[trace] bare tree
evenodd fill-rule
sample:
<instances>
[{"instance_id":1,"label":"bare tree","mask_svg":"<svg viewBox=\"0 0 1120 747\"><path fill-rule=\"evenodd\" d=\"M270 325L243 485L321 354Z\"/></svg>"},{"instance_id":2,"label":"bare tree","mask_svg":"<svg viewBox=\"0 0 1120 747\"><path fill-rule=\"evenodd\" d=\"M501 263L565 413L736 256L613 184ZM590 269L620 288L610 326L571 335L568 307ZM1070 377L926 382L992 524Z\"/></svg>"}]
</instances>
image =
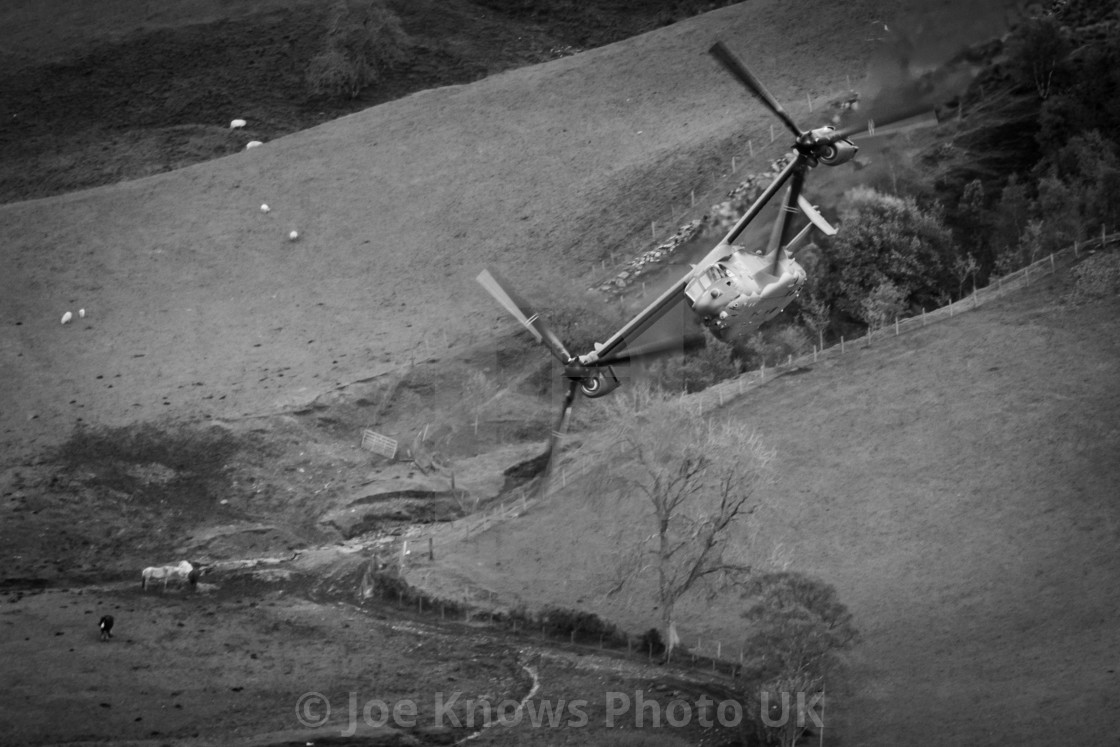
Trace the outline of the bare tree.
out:
<instances>
[{"instance_id":1,"label":"bare tree","mask_svg":"<svg viewBox=\"0 0 1120 747\"><path fill-rule=\"evenodd\" d=\"M969 277L973 277L973 289L975 293L976 276L980 268L978 262L970 252L969 254L962 256L958 256L954 261L952 269L954 275L958 282L958 298L964 298L963 288Z\"/></svg>"},{"instance_id":2,"label":"bare tree","mask_svg":"<svg viewBox=\"0 0 1120 747\"><path fill-rule=\"evenodd\" d=\"M607 594L617 594L641 576L655 575L657 599L665 641L674 643L674 611L679 599L694 591L714 594L745 579L751 568L730 550L733 533L758 508L761 489L770 479L769 466L773 456L756 433L740 422L722 422L701 415L682 399L668 397L637 384L629 397L615 397L618 432L613 451L603 465L603 484L609 483L618 490L644 498L629 531L621 533L616 582Z\"/></svg>"}]
</instances>

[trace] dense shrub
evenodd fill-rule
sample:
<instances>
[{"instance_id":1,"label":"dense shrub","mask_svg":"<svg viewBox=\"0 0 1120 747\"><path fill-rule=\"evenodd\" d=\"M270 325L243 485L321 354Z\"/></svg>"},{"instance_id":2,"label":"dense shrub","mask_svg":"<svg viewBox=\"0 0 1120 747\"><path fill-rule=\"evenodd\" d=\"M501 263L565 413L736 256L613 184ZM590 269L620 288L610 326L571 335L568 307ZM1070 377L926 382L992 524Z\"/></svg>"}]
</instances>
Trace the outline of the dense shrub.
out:
<instances>
[{"instance_id":1,"label":"dense shrub","mask_svg":"<svg viewBox=\"0 0 1120 747\"><path fill-rule=\"evenodd\" d=\"M409 40L395 14L388 8L383 0L336 0L328 14L328 28L323 50L310 60L305 76L308 87L314 95L356 98L363 89L376 82L384 71L404 59Z\"/></svg>"},{"instance_id":2,"label":"dense shrub","mask_svg":"<svg viewBox=\"0 0 1120 747\"><path fill-rule=\"evenodd\" d=\"M601 639L615 643L626 640L626 636L614 625L587 611L551 606L542 609L537 616L538 622L549 635L566 636L574 640L597 640Z\"/></svg>"},{"instance_id":3,"label":"dense shrub","mask_svg":"<svg viewBox=\"0 0 1120 747\"><path fill-rule=\"evenodd\" d=\"M949 284L948 259L952 254L951 236L937 211L920 208L915 199L884 194L871 189L859 187L848 191L841 209L841 230L829 243L829 271L821 286L824 300L853 318L862 319L862 305L865 299L886 281L901 289L906 304L924 304L936 299Z\"/></svg>"}]
</instances>

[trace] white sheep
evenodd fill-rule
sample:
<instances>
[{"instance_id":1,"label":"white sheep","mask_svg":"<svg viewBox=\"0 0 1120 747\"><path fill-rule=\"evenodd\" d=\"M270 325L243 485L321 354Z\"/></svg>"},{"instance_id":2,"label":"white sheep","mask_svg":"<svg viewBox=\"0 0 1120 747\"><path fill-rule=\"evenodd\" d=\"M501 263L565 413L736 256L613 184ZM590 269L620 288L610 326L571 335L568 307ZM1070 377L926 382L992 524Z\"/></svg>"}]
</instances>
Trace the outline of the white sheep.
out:
<instances>
[{"instance_id":1,"label":"white sheep","mask_svg":"<svg viewBox=\"0 0 1120 747\"><path fill-rule=\"evenodd\" d=\"M67 311L62 315L61 322L62 325L68 324L72 320L73 316L70 311Z\"/></svg>"},{"instance_id":2,"label":"white sheep","mask_svg":"<svg viewBox=\"0 0 1120 747\"><path fill-rule=\"evenodd\" d=\"M248 142L245 147L247 150L261 146L263 143L262 141L254 140Z\"/></svg>"},{"instance_id":3,"label":"white sheep","mask_svg":"<svg viewBox=\"0 0 1120 747\"><path fill-rule=\"evenodd\" d=\"M238 118L231 121L230 126L231 129L239 129L245 127L247 124L246 120Z\"/></svg>"}]
</instances>

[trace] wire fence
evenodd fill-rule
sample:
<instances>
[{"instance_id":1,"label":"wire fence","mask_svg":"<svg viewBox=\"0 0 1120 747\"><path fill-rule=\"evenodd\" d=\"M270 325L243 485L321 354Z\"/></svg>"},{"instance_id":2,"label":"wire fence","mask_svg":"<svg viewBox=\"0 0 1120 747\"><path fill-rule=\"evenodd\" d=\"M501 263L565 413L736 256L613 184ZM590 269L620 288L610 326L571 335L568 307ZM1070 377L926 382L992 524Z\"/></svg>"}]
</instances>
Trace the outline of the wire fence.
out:
<instances>
[{"instance_id":1,"label":"wire fence","mask_svg":"<svg viewBox=\"0 0 1120 747\"><path fill-rule=\"evenodd\" d=\"M699 229L711 217L712 209L729 200L746 184L761 182L781 168L779 159L789 154L784 130L773 125L748 137L744 149L727 157L728 169L710 186L691 189L679 210L670 208L670 220L652 220L647 230L637 231L621 244L633 247L644 245L648 248L622 264L612 252L609 271L606 258L602 260L603 274L593 287L626 287L648 267L699 234ZM1081 252L1120 242L1120 233L1105 234L1050 255L1006 275L998 277L964 297L939 308L896 320L853 340L844 340L788 359L784 364L756 369L687 396L699 415L736 399L793 370L870 345L875 338L896 337L955 317L1027 286L1075 259ZM528 490L456 521L434 526L413 526L395 539L402 566L409 565L413 553L434 559L438 548L477 538L491 528L520 517L575 482L590 476L591 467L578 468L559 466L543 496ZM725 644L721 639L688 638L682 658L713 672L734 676L743 664L743 648ZM846 90L808 99L799 114L803 119L823 109L830 116L843 110L837 103L852 102L850 79ZM436 350L452 347L445 329L441 337L421 339L417 352L429 359ZM481 589L472 601L480 607L495 607L503 601L493 590ZM756 166L770 158L766 171ZM749 166L756 167L744 181ZM412 545L412 555L402 543Z\"/></svg>"},{"instance_id":2,"label":"wire fence","mask_svg":"<svg viewBox=\"0 0 1120 747\"><path fill-rule=\"evenodd\" d=\"M830 346L820 347L814 346L812 352L796 356L790 355L785 363L767 368L762 367L716 384L702 391L692 395L698 412L702 413L756 388L781 375L827 358L834 358L852 350L868 347L874 339L894 337L918 330L980 307L1007 294L1028 286L1076 259L1080 254L1096 247L1103 248L1120 241L1120 232L1109 235L1103 233L1100 238L1077 243L1066 249L1053 253L1011 273L991 279L987 285L976 289L970 294L939 308L908 317L898 317L891 323L877 329L869 329L864 336L851 340L841 339Z\"/></svg>"},{"instance_id":3,"label":"wire fence","mask_svg":"<svg viewBox=\"0 0 1120 747\"><path fill-rule=\"evenodd\" d=\"M695 394L682 396L698 414L704 414L760 387L788 372L828 358L833 358L869 346L874 339L900 336L953 318L1026 287L1072 263L1084 252L1120 243L1120 232L1109 235L1102 233L1102 237L1082 242L1038 260L1018 270L996 278L967 296L934 310L896 320L855 340L844 340L799 356L790 356L783 365L760 368L721 382ZM579 467L558 466L544 495L537 495L524 488L521 493L462 519L437 526L414 527L401 536L422 554L425 549L429 559L434 559L434 549L478 538L489 529L525 515L541 503L579 481L590 477L594 466ZM686 647L682 654L690 664L733 677L743 662L743 649L718 639L697 636L684 641ZM480 607L497 606L502 601L495 591L486 590L486 596L475 600ZM410 562L402 553L402 564Z\"/></svg>"}]
</instances>

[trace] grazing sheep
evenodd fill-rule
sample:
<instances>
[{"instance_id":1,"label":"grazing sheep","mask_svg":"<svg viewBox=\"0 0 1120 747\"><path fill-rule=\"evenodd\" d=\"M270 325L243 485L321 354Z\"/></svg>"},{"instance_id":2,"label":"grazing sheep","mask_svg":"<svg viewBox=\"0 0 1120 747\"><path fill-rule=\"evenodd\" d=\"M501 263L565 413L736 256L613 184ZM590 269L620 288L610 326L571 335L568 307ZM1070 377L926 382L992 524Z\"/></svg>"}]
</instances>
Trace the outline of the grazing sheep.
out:
<instances>
[{"instance_id":1,"label":"grazing sheep","mask_svg":"<svg viewBox=\"0 0 1120 747\"><path fill-rule=\"evenodd\" d=\"M65 325L71 321L73 316L71 311L66 311L61 318L61 324Z\"/></svg>"},{"instance_id":2,"label":"grazing sheep","mask_svg":"<svg viewBox=\"0 0 1120 747\"><path fill-rule=\"evenodd\" d=\"M231 121L230 126L231 129L239 129L245 127L247 123L246 120L238 118Z\"/></svg>"},{"instance_id":3,"label":"grazing sheep","mask_svg":"<svg viewBox=\"0 0 1120 747\"><path fill-rule=\"evenodd\" d=\"M254 140L249 142L245 145L246 150L258 147L264 144L262 141Z\"/></svg>"},{"instance_id":4,"label":"grazing sheep","mask_svg":"<svg viewBox=\"0 0 1120 747\"><path fill-rule=\"evenodd\" d=\"M100 634L100 640L104 641L109 640L112 636L112 630L114 623L114 619L112 615L105 615L100 618L99 624Z\"/></svg>"}]
</instances>

